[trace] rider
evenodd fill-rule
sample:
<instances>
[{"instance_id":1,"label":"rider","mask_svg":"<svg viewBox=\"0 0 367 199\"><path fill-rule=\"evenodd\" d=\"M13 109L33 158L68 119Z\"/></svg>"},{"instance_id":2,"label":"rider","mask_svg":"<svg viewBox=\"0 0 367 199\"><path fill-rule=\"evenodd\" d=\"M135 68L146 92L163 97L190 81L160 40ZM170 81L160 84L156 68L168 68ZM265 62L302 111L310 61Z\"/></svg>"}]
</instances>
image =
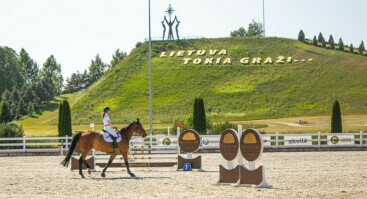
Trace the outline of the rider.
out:
<instances>
[{"instance_id":1,"label":"rider","mask_svg":"<svg viewBox=\"0 0 367 199\"><path fill-rule=\"evenodd\" d=\"M108 132L113 141L113 147L114 149L118 147L116 140L118 136L117 132L113 129L111 123L109 115L110 115L110 110L111 110L107 105L103 110L102 116L104 128L103 128L105 132Z\"/></svg>"}]
</instances>

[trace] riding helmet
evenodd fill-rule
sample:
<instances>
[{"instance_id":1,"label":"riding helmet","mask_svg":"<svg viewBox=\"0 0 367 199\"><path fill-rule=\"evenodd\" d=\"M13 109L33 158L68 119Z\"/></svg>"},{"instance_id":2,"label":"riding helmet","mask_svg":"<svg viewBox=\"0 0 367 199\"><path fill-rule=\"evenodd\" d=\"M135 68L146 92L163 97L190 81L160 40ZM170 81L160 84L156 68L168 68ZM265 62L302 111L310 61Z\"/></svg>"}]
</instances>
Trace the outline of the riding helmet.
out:
<instances>
[{"instance_id":1,"label":"riding helmet","mask_svg":"<svg viewBox=\"0 0 367 199\"><path fill-rule=\"evenodd\" d=\"M105 112L112 110L107 106L105 106L103 110Z\"/></svg>"}]
</instances>

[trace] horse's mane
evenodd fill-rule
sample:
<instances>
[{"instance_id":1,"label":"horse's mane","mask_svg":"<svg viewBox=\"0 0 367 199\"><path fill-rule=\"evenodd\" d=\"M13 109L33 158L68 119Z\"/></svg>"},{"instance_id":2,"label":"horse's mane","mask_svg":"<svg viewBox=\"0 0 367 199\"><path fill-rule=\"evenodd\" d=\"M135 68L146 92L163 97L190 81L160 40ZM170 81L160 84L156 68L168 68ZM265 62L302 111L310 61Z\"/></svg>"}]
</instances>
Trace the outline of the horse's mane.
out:
<instances>
[{"instance_id":1,"label":"horse's mane","mask_svg":"<svg viewBox=\"0 0 367 199\"><path fill-rule=\"evenodd\" d=\"M125 130L126 131L131 127L134 122L133 122L131 123L127 126L121 129L119 132L121 134L122 138L123 139L124 139L128 142L129 142L129 138L126 132L125 134Z\"/></svg>"}]
</instances>

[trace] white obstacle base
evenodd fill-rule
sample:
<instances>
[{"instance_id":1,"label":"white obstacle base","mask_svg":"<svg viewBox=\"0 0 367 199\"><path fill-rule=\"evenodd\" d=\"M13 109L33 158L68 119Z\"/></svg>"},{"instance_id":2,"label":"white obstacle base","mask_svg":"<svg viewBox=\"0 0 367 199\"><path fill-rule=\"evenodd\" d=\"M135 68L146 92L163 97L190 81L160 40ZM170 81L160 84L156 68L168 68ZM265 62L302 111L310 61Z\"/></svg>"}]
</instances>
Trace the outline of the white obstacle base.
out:
<instances>
[{"instance_id":1,"label":"white obstacle base","mask_svg":"<svg viewBox=\"0 0 367 199\"><path fill-rule=\"evenodd\" d=\"M251 185L241 184L241 179L239 179L237 183L232 186L236 187L245 186L249 186L257 188L272 188L273 186L267 183L265 179L265 166L263 166L262 173L262 182L258 185ZM246 168L246 167L243 162L243 158L244 159L241 154L240 149L237 155L238 159L238 164L242 167ZM256 170L256 159L255 161L249 162L248 161L248 166L249 170L253 171ZM239 142L241 142L241 140L240 139L243 132L242 125L238 125L238 129L237 134ZM261 147L263 148L263 142L262 137L260 134ZM241 173L241 169L239 169L239 173L240 171ZM239 176L241 176L240 173L239 174Z\"/></svg>"}]
</instances>

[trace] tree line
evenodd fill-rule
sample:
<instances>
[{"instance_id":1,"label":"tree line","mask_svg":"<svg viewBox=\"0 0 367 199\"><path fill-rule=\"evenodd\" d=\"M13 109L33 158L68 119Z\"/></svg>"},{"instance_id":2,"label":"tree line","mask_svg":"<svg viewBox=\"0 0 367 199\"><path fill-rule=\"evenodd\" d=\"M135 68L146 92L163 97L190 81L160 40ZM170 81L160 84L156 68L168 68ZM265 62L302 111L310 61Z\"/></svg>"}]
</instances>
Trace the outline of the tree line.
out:
<instances>
[{"instance_id":1,"label":"tree line","mask_svg":"<svg viewBox=\"0 0 367 199\"><path fill-rule=\"evenodd\" d=\"M53 55L49 56L41 67L30 57L26 50L22 48L19 53L8 47L0 47L0 123L7 123L20 118L23 116L32 114L34 112L39 112L41 106L53 100L55 96L65 93L69 93L82 90L90 86L107 72L121 61L127 56L126 52L121 51L118 49L113 53L111 64L105 64L98 54L91 62L89 68L82 73L78 71L72 74L70 78L67 78L65 86L61 70L61 66Z\"/></svg>"},{"instance_id":2,"label":"tree line","mask_svg":"<svg viewBox=\"0 0 367 199\"><path fill-rule=\"evenodd\" d=\"M247 30L246 31L245 27L241 27L237 30L230 32L230 36L233 37L264 37L264 29L263 24L254 20L252 20L252 21L248 26Z\"/></svg>"},{"instance_id":3,"label":"tree line","mask_svg":"<svg viewBox=\"0 0 367 199\"><path fill-rule=\"evenodd\" d=\"M108 64L104 63L98 53L92 61L89 67L89 70L84 70L84 72L82 72L76 71L78 72L72 74L70 78L67 78L65 88L63 93L70 93L79 91L83 90L87 88L103 76L107 71L111 69L127 57L127 53L122 51L119 50L121 49L117 49L112 56L112 60L111 60L110 64Z\"/></svg>"},{"instance_id":4,"label":"tree line","mask_svg":"<svg viewBox=\"0 0 367 199\"><path fill-rule=\"evenodd\" d=\"M0 92L1 96L0 103L0 123L6 123L39 110L40 105L48 102L52 100L54 96L61 93L63 85L63 78L61 72L61 65L57 63L56 58L52 55L47 58L41 69L36 63L28 54L25 49L21 49L19 55L12 49L8 47L0 47Z\"/></svg>"},{"instance_id":5,"label":"tree line","mask_svg":"<svg viewBox=\"0 0 367 199\"><path fill-rule=\"evenodd\" d=\"M354 47L353 44L348 45L350 46L344 45L342 38L339 38L339 40L337 44L338 47L336 47L336 44L332 35L330 35L328 41L326 41L326 40L321 32L320 32L318 36L319 37L314 36L311 44L314 46L320 46L324 48L328 48L333 50L337 50L345 52L348 51L349 53L360 54L358 55L363 55L366 50L365 47L364 43L362 40L356 52ZM308 44L305 34L301 29L299 33L298 36L298 40L304 43L306 43ZM367 54L365 54L366 55L367 57Z\"/></svg>"}]
</instances>

